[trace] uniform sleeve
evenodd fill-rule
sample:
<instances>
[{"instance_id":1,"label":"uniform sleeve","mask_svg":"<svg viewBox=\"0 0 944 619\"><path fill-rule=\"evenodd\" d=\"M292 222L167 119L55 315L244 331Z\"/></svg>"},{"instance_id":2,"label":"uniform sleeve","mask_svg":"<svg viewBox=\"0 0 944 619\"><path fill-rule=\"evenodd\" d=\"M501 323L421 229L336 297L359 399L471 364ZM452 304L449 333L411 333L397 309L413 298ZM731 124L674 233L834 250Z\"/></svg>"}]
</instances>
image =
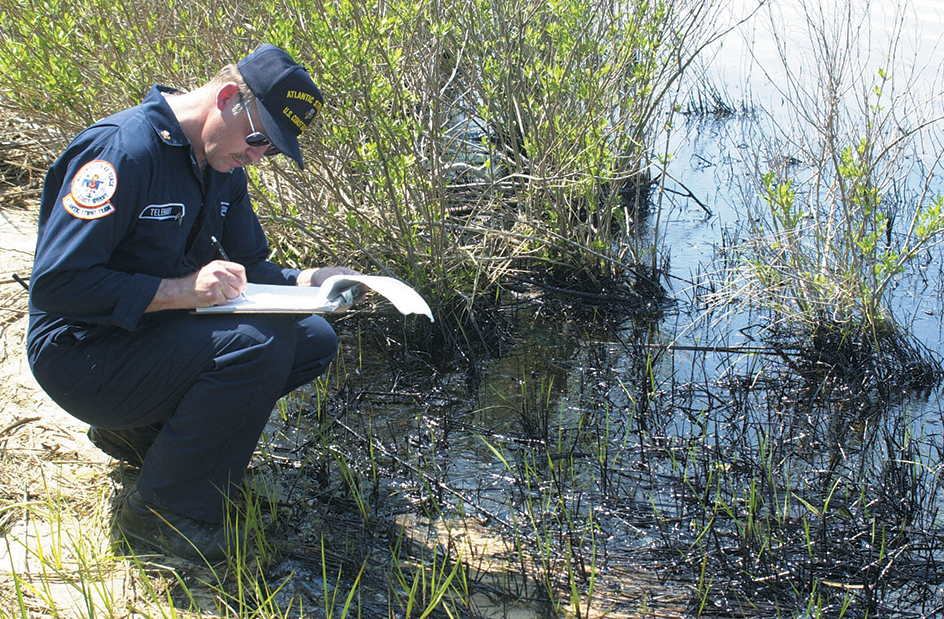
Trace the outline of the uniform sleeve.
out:
<instances>
[{"instance_id":1,"label":"uniform sleeve","mask_svg":"<svg viewBox=\"0 0 944 619\"><path fill-rule=\"evenodd\" d=\"M117 326L132 330L138 326L160 283L160 278L145 274L123 272L110 264L114 249L127 232L134 218L134 205L145 204L145 183L134 180L147 178L137 163L116 149L85 148L76 152L73 146L48 172L44 189L34 266L31 278L31 302L37 309L71 319L92 323Z\"/></svg>"}]
</instances>

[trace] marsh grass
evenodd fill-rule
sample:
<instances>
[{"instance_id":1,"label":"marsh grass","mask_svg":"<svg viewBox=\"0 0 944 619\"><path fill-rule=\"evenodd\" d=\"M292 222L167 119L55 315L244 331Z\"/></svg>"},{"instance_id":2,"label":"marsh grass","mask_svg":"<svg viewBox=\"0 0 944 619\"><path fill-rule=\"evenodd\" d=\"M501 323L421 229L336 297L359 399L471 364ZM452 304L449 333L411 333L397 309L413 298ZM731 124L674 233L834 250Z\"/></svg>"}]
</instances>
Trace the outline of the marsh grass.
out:
<instances>
[{"instance_id":1,"label":"marsh grass","mask_svg":"<svg viewBox=\"0 0 944 619\"><path fill-rule=\"evenodd\" d=\"M935 588L926 584L940 578L941 529L936 521L939 465L932 464L935 436L913 435L916 419L881 408L867 412L839 407L833 402L810 400L802 385L783 384L730 398L731 405L708 408L687 449L677 445L671 464L686 487L679 495L692 502L684 511L698 515L689 531L692 541L687 562L702 575L697 593L704 608L747 614L807 605L823 616L867 616L934 606ZM750 403L754 396L781 400L783 406ZM743 431L735 431L734 418Z\"/></svg>"},{"instance_id":2,"label":"marsh grass","mask_svg":"<svg viewBox=\"0 0 944 619\"><path fill-rule=\"evenodd\" d=\"M712 81L704 80L693 89L693 93L688 97L680 113L692 122L727 121L737 116L752 117L757 113L756 106L747 101L738 102L731 100L730 96L721 90Z\"/></svg>"},{"instance_id":3,"label":"marsh grass","mask_svg":"<svg viewBox=\"0 0 944 619\"><path fill-rule=\"evenodd\" d=\"M944 539L938 520L942 413L918 399L864 405L828 392L761 355L741 359L696 357L694 366L738 368L718 378L678 363L659 330L646 325L614 330L605 325L565 333L539 316L522 333L528 342L487 366L480 381L469 384L461 373L405 372L399 362L351 337L328 377L290 399L273 416L242 497L233 506L234 519L253 532L234 562L215 571L170 563L164 558L116 554L103 537L119 479L109 480L102 468L90 499L60 501L55 484L37 484L30 522L55 510L63 524L76 504L82 505L80 532L43 543L43 569L36 578L20 572L2 588L10 619L43 616L51 588L61 583L93 600L107 574L122 574L126 585L96 617L125 616L124 600L135 599L137 612L150 617L185 617L207 612L229 617L494 617L517 612L529 617L760 616L909 616L942 603L934 583L944 581L939 555ZM23 506L13 501L4 513L24 519ZM84 480L70 472L62 480Z\"/></svg>"},{"instance_id":4,"label":"marsh grass","mask_svg":"<svg viewBox=\"0 0 944 619\"><path fill-rule=\"evenodd\" d=\"M850 2L833 5L799 2L799 9L810 44L804 47L782 36L784 26L775 10L766 13L779 52L785 78L779 87L787 104L786 118L771 124L770 137L741 150L755 171L747 201L751 222L743 242L725 249L729 254L714 301L769 311L765 336L777 346L800 351L811 365L828 368L835 376L848 373L852 383L871 370L879 384L897 374L904 380L914 371L927 378L930 386L941 379L940 361L908 337L908 327L892 314L890 296L897 282L939 243L944 224L939 183L940 154L926 151L939 120L910 95L907 83L916 68L904 61L901 51L909 34L903 30L905 3L887 7L896 21L887 41L876 41L871 33L870 20L879 18L866 3Z\"/></svg>"},{"instance_id":5,"label":"marsh grass","mask_svg":"<svg viewBox=\"0 0 944 619\"><path fill-rule=\"evenodd\" d=\"M592 344L592 337L571 362L581 364L585 381L552 394L540 388L552 366L532 354L526 364L531 387L524 386L512 414L505 420L518 419L518 431L496 432L482 439L509 477L507 513L518 526L514 537L522 547L530 545L535 581L556 592L576 590L582 595L557 608L571 614L609 596L608 570L628 568L625 552L639 535L650 540L637 549L671 582L688 583L687 616L798 616L853 617L931 612L941 602L935 584L942 578L939 479L940 413L916 391L905 397L863 398L822 388L822 377L798 376L769 355L703 360L729 369L721 378L700 378L685 365L674 371L670 355L656 353L660 336L644 328L614 333L607 345ZM526 406L532 416L543 412L549 431L536 441L518 411ZM611 353L619 348L638 361L613 367ZM528 391L545 393L537 402ZM624 386L648 385L642 392Z\"/></svg>"}]
</instances>

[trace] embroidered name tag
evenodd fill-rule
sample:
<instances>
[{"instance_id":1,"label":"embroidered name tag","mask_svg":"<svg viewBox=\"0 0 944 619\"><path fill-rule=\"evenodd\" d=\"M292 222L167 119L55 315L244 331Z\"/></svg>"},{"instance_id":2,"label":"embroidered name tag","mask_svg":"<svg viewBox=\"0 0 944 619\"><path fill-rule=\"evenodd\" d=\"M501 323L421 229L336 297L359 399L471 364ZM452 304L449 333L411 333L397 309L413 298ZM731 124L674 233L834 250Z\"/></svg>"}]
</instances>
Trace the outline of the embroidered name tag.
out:
<instances>
[{"instance_id":1,"label":"embroidered name tag","mask_svg":"<svg viewBox=\"0 0 944 619\"><path fill-rule=\"evenodd\" d=\"M140 215L138 219L153 220L169 220L173 219L178 221L182 220L185 214L185 205L180 203L170 203L172 204L150 205L145 208Z\"/></svg>"}]
</instances>

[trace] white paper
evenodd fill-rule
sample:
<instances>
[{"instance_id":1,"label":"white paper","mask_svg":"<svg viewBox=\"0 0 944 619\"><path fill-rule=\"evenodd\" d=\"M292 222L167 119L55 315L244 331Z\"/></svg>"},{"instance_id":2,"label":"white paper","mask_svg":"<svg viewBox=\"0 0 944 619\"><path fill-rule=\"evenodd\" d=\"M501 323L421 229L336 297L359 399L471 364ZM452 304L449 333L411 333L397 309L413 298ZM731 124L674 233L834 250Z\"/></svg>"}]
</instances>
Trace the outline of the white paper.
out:
<instances>
[{"instance_id":1,"label":"white paper","mask_svg":"<svg viewBox=\"0 0 944 619\"><path fill-rule=\"evenodd\" d=\"M386 298L403 314L423 314L433 321L433 315L427 303L416 291L401 281L391 277L363 275L337 275L329 278L319 287L270 285L249 283L243 295L223 305L195 309L197 314L244 313L322 313L342 311L353 304L354 287L361 283Z\"/></svg>"}]
</instances>

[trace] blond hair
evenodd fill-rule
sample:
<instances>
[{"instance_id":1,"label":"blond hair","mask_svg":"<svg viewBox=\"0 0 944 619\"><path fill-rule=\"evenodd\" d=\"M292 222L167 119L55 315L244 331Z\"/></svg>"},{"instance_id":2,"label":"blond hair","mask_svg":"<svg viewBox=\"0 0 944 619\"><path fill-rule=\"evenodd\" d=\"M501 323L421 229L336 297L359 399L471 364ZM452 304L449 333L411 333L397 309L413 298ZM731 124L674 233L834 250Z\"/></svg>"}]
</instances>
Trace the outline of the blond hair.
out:
<instances>
[{"instance_id":1,"label":"blond hair","mask_svg":"<svg viewBox=\"0 0 944 619\"><path fill-rule=\"evenodd\" d=\"M236 64L232 63L220 69L217 73L210 81L207 85L218 86L227 83L232 82L237 84L244 107L256 99L255 95L246 83Z\"/></svg>"}]
</instances>

